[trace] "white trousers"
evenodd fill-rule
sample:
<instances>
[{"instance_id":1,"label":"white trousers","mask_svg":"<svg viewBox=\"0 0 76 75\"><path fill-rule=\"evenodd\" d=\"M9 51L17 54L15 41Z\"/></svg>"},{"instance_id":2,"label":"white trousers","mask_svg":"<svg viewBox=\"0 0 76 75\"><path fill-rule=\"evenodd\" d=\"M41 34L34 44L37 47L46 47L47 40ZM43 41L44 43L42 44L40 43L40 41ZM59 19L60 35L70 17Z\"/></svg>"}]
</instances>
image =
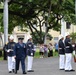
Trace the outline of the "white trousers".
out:
<instances>
[{"instance_id":1,"label":"white trousers","mask_svg":"<svg viewBox=\"0 0 76 75\"><path fill-rule=\"evenodd\" d=\"M32 56L28 56L27 58L28 58L27 70L32 70L33 58Z\"/></svg>"},{"instance_id":2,"label":"white trousers","mask_svg":"<svg viewBox=\"0 0 76 75\"><path fill-rule=\"evenodd\" d=\"M11 69L15 69L15 61L14 57L12 57L8 56L8 70L11 71L13 70Z\"/></svg>"},{"instance_id":3,"label":"white trousers","mask_svg":"<svg viewBox=\"0 0 76 75\"><path fill-rule=\"evenodd\" d=\"M71 53L67 53L65 54L66 58L65 65L65 70L71 70L72 68L71 62L72 58L72 54Z\"/></svg>"},{"instance_id":4,"label":"white trousers","mask_svg":"<svg viewBox=\"0 0 76 75\"><path fill-rule=\"evenodd\" d=\"M65 55L59 55L59 69L64 69L65 67Z\"/></svg>"}]
</instances>

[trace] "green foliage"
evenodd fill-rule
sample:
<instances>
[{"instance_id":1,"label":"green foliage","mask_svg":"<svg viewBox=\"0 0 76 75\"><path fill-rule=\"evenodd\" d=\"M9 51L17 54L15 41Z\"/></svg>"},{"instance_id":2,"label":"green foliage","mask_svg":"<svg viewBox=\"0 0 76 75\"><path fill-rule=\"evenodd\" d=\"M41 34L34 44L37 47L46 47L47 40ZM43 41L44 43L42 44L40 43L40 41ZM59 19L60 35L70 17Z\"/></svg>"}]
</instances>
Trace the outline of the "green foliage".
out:
<instances>
[{"instance_id":1,"label":"green foliage","mask_svg":"<svg viewBox=\"0 0 76 75\"><path fill-rule=\"evenodd\" d=\"M3 32L3 28L4 30L3 25L3 20L2 22L3 18L3 14L1 12L0 15L0 32Z\"/></svg>"},{"instance_id":2,"label":"green foliage","mask_svg":"<svg viewBox=\"0 0 76 75\"><path fill-rule=\"evenodd\" d=\"M73 41L74 40L75 42L76 38L76 33L71 33L71 37Z\"/></svg>"},{"instance_id":3,"label":"green foliage","mask_svg":"<svg viewBox=\"0 0 76 75\"><path fill-rule=\"evenodd\" d=\"M3 8L3 2L0 2L0 9Z\"/></svg>"},{"instance_id":4,"label":"green foliage","mask_svg":"<svg viewBox=\"0 0 76 75\"><path fill-rule=\"evenodd\" d=\"M40 33L40 31L38 31L38 34L37 32L32 33L34 34L31 33L33 40L34 43L36 44L40 44L44 43L44 39L45 33L43 32ZM48 33L47 35L47 39L52 40L52 36ZM40 35L41 36L38 35L39 32ZM38 39L38 40L37 41L37 39Z\"/></svg>"},{"instance_id":5,"label":"green foliage","mask_svg":"<svg viewBox=\"0 0 76 75\"><path fill-rule=\"evenodd\" d=\"M34 31L38 33L38 37L40 33L39 34L37 28L39 28L39 31L42 32L42 31L41 27L46 24L47 30L46 32L48 33L49 29L53 29L59 31L61 26L60 24L60 20L63 18L66 20L64 21L70 22L74 24L76 23L75 20L75 0L10 0L8 4L9 4L9 15L10 13L9 18L9 33L11 33L14 27L17 26L21 26L23 29L24 25L25 27L29 27L32 33L34 32ZM36 29L33 24L36 23L36 27L37 25ZM1 24L2 20L2 18L0 24L1 26L2 22ZM32 22L34 21L35 19L35 22ZM0 17L1 19L1 14ZM1 28L2 30L2 25ZM0 12L2 12L1 10ZM40 17L42 18L39 18ZM41 35L40 36L41 38Z\"/></svg>"},{"instance_id":6,"label":"green foliage","mask_svg":"<svg viewBox=\"0 0 76 75\"><path fill-rule=\"evenodd\" d=\"M75 17L75 0L66 0L63 5L64 9L63 14L65 14L64 17L65 21L71 22L72 24L76 24L75 19L76 15ZM68 11L67 12L67 10L68 10Z\"/></svg>"},{"instance_id":7,"label":"green foliage","mask_svg":"<svg viewBox=\"0 0 76 75\"><path fill-rule=\"evenodd\" d=\"M3 14L1 13L0 13L0 32L3 32L3 20L2 22L3 18ZM4 8L3 7L3 4L0 0L0 9Z\"/></svg>"}]
</instances>

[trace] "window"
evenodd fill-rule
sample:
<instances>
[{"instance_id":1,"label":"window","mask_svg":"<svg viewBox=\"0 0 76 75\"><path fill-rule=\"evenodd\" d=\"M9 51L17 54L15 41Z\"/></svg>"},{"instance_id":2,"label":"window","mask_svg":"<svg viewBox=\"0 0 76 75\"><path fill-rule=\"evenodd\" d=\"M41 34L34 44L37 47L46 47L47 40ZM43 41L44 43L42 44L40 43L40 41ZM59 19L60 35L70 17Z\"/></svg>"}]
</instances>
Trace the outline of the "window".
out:
<instances>
[{"instance_id":1,"label":"window","mask_svg":"<svg viewBox=\"0 0 76 75\"><path fill-rule=\"evenodd\" d=\"M58 42L58 37L54 37L54 42Z\"/></svg>"}]
</instances>

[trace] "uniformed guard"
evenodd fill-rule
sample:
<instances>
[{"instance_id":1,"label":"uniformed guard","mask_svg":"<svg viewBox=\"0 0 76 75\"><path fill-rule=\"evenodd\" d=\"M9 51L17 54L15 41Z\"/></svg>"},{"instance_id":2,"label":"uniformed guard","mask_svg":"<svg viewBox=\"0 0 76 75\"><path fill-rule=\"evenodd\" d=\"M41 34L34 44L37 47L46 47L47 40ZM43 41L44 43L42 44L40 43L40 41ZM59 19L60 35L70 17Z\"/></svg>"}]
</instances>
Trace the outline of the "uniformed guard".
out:
<instances>
[{"instance_id":1,"label":"uniformed guard","mask_svg":"<svg viewBox=\"0 0 76 75\"><path fill-rule=\"evenodd\" d=\"M25 59L27 55L26 52L26 46L24 42L23 44L23 38L18 38L18 42L15 46L14 51L14 57L16 60L15 70L15 74L17 74L17 72L19 69L19 63L21 62L22 69L22 73L25 74L27 74L25 70Z\"/></svg>"},{"instance_id":2,"label":"uniformed guard","mask_svg":"<svg viewBox=\"0 0 76 75\"><path fill-rule=\"evenodd\" d=\"M71 60L72 62L72 56L73 48L71 43L70 36L70 35L68 31L65 35L66 39L65 37L65 54L66 58L65 63L65 72L76 71L72 69Z\"/></svg>"},{"instance_id":3,"label":"uniformed guard","mask_svg":"<svg viewBox=\"0 0 76 75\"><path fill-rule=\"evenodd\" d=\"M3 48L3 52L4 60L7 60L7 53L6 48L7 44L5 44Z\"/></svg>"},{"instance_id":4,"label":"uniformed guard","mask_svg":"<svg viewBox=\"0 0 76 75\"><path fill-rule=\"evenodd\" d=\"M58 44L59 48L59 68L60 70L64 70L65 68L65 47L63 41L64 38L63 35L59 35L59 40Z\"/></svg>"},{"instance_id":5,"label":"uniformed guard","mask_svg":"<svg viewBox=\"0 0 76 75\"><path fill-rule=\"evenodd\" d=\"M74 61L76 64L76 44L74 40L72 44L73 50L73 55Z\"/></svg>"},{"instance_id":6,"label":"uniformed guard","mask_svg":"<svg viewBox=\"0 0 76 75\"><path fill-rule=\"evenodd\" d=\"M9 73L12 73L12 70L14 73L15 65L14 54L14 50L15 42L13 42L14 38L12 35L9 37L9 41L6 46L7 57L8 61L8 67Z\"/></svg>"},{"instance_id":7,"label":"uniformed guard","mask_svg":"<svg viewBox=\"0 0 76 75\"><path fill-rule=\"evenodd\" d=\"M34 50L34 44L32 42L32 38L30 37L27 42L26 47L27 45L27 51L28 63L27 68L27 72L34 72L34 70L32 70L33 59L35 51Z\"/></svg>"}]
</instances>

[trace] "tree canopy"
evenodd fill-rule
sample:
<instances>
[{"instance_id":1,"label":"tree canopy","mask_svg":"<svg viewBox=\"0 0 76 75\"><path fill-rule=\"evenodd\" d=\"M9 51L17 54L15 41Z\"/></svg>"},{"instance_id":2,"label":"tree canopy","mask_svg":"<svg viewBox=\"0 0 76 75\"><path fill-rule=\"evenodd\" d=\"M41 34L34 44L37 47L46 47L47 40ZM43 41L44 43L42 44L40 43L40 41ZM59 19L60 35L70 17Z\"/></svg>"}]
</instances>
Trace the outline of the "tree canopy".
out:
<instances>
[{"instance_id":1,"label":"tree canopy","mask_svg":"<svg viewBox=\"0 0 76 75\"><path fill-rule=\"evenodd\" d=\"M57 26L59 20L61 20L64 16L64 18L66 21L70 21L72 23L76 22L75 21L75 3L74 5L75 1L76 0L9 0L9 15L10 13L9 19L10 17L9 21L10 23L9 23L11 27L11 23L12 23L14 27L14 23L16 27L16 25L25 24L26 21L28 20L32 21L32 19L34 19L38 17L39 16L48 18L46 17L49 16L48 23L49 22L50 23L48 27L48 29L54 28L55 30L59 30ZM0 12L4 12L2 10L4 9L0 9ZM48 14L49 12L49 15Z\"/></svg>"},{"instance_id":2,"label":"tree canopy","mask_svg":"<svg viewBox=\"0 0 76 75\"><path fill-rule=\"evenodd\" d=\"M40 35L42 35L42 41L39 36L35 31L34 34L31 34L32 35L32 39L33 39L34 44L43 44L44 42L45 33L43 32ZM49 41L52 40L52 36L49 33L47 34L47 38ZM38 40L35 39L37 38ZM34 35L36 35L34 36ZM39 31L40 32L40 31ZM35 37L36 36L36 37Z\"/></svg>"},{"instance_id":3,"label":"tree canopy","mask_svg":"<svg viewBox=\"0 0 76 75\"><path fill-rule=\"evenodd\" d=\"M71 35L71 39L74 44L76 41L76 31L75 33L73 32L69 35Z\"/></svg>"},{"instance_id":4,"label":"tree canopy","mask_svg":"<svg viewBox=\"0 0 76 75\"><path fill-rule=\"evenodd\" d=\"M11 32L15 26L20 25L21 27L25 27L24 26L29 28L30 29L32 34L34 34L34 32L38 32L37 33L41 39L42 37L42 35L40 35L43 31L42 27L45 26L45 28L46 28L44 32L47 33L48 33L49 30L52 29L59 31L61 26L60 22L63 17L65 21L70 22L74 24L76 23L75 20L75 0L9 0L9 4L8 2L9 6L9 32ZM3 8L0 8L0 12L3 12ZM34 36L36 37L35 34ZM37 38L36 40L38 40Z\"/></svg>"}]
</instances>

